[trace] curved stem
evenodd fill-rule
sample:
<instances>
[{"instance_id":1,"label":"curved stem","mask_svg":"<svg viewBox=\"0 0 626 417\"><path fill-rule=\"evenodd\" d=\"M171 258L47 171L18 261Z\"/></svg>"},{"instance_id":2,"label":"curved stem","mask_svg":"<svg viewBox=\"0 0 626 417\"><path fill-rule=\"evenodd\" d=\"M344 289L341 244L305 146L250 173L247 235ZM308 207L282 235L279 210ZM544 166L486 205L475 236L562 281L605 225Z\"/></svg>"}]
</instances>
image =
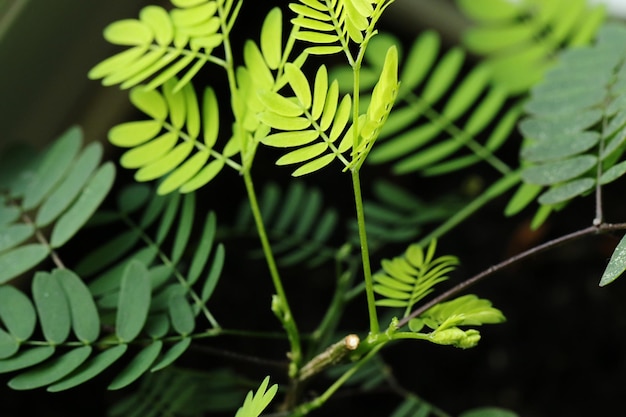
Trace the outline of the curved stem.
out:
<instances>
[{"instance_id":1,"label":"curved stem","mask_svg":"<svg viewBox=\"0 0 626 417\"><path fill-rule=\"evenodd\" d=\"M622 230L626 230L626 223L620 223L618 224L606 224L594 225L560 237L547 242L520 253L486 269L478 274L460 283L424 304L414 311L408 316L398 322L397 327L400 328L407 324L411 319L418 316L437 304L447 300L452 297L460 293L469 287L485 278L498 272L520 261L565 243L571 241L590 235L608 231Z\"/></svg>"}]
</instances>

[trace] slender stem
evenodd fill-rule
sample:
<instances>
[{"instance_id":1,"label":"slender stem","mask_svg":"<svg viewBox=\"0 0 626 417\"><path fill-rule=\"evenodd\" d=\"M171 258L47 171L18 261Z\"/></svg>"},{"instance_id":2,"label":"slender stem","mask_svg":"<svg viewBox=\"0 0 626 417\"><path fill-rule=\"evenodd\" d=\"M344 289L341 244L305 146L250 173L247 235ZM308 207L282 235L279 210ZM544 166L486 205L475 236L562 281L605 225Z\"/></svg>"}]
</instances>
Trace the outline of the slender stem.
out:
<instances>
[{"instance_id":1,"label":"slender stem","mask_svg":"<svg viewBox=\"0 0 626 417\"><path fill-rule=\"evenodd\" d=\"M414 311L408 316L398 322L397 327L400 328L408 323L408 321L420 315L435 305L444 301L460 293L483 279L496 273L520 261L565 243L571 241L590 235L608 231L622 230L626 230L626 223L608 224L594 225L560 237L547 242L520 253L486 269L478 274L460 283L424 304Z\"/></svg>"},{"instance_id":2,"label":"slender stem","mask_svg":"<svg viewBox=\"0 0 626 417\"><path fill-rule=\"evenodd\" d=\"M291 346L290 356L296 371L301 361L302 355L299 333L288 303L287 297L283 287L275 259L271 247L263 221L250 172L249 170L244 170L243 176L253 217L255 221L259 237L275 290L280 303L283 316L282 321L288 336Z\"/></svg>"},{"instance_id":3,"label":"slender stem","mask_svg":"<svg viewBox=\"0 0 626 417\"><path fill-rule=\"evenodd\" d=\"M602 224L603 220L602 193L602 184L600 183L600 179L602 175L602 168L604 149L604 141L606 129L608 122L607 117L604 117L602 123L602 134L599 142L598 157L596 175L595 200L596 206L595 218L593 220L593 224L597 226Z\"/></svg>"},{"instance_id":4,"label":"slender stem","mask_svg":"<svg viewBox=\"0 0 626 417\"><path fill-rule=\"evenodd\" d=\"M373 282L370 263L364 213L363 202L361 192L360 180L358 171L351 171L352 176L358 227L361 250L364 279L365 284L370 324L370 334L375 335L379 333L379 326L376 309L373 287Z\"/></svg>"}]
</instances>

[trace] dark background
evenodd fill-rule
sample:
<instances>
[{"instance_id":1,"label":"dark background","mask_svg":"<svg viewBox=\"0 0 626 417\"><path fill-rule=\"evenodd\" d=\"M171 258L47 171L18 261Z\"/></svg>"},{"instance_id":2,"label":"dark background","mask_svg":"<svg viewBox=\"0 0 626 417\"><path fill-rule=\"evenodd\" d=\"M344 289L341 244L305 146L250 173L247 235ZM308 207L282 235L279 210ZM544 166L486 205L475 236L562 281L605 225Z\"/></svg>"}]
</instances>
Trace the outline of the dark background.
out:
<instances>
[{"instance_id":1,"label":"dark background","mask_svg":"<svg viewBox=\"0 0 626 417\"><path fill-rule=\"evenodd\" d=\"M473 407L491 405L509 408L526 417L621 415L626 373L624 353L626 346L626 283L619 281L604 289L596 285L619 236L594 236L573 242L534 257L486 279L471 290L490 300L507 315L507 324L482 328L483 339L477 347L466 351L416 342L399 343L383 351L384 360L391 366L400 385L454 415ZM101 39L101 30L112 20L136 16L140 8L152 2L137 0L90 2L82 0L8 1L0 4L0 78L0 148L9 141L26 141L37 147L42 147L73 123L82 125L87 139L105 142L107 129L134 116L125 92L86 79L88 69L115 51ZM552 217L538 233L527 230L532 210L508 220L502 214L507 196L484 209L440 242L440 253L454 253L463 262L451 284L467 278L508 257L537 244L590 225L594 214L591 199L576 201L562 213ZM1 388L2 416L99 416L116 395L103 392L109 378L103 377L80 388L56 395L40 391L21 393ZM247 293L241 296L240 283L223 279L215 311L232 315L232 300L236 297L239 315L229 318L235 324L279 330L268 308L271 289L261 263L243 266L238 263L226 271L227 277L246 280ZM455 43L466 24L449 1L397 0L380 27L391 30L408 42L428 26L439 30L450 45ZM333 283L325 269L310 271L286 270L287 292L294 295L293 308L301 328L313 327L319 318L315 307L326 303ZM399 399L388 392L339 396L311 415L389 415ZM352 209L348 181L323 172L308 179L323 189L325 199L349 217ZM439 190L460 190L467 179L456 175L429 181L420 178L402 179L403 184L427 200L436 198ZM280 1L257 1L244 5L240 38L257 37L264 13ZM624 222L625 204L620 183L606 188L607 222ZM224 348L240 348L244 353L282 361L286 346L260 342L239 346L234 342ZM365 303L351 305L343 325L347 331L367 329ZM265 150L255 174L262 178L288 179L288 170L270 168L275 157ZM231 175L233 198L215 206L219 219L228 219L243 193L243 186ZM211 355L207 357L192 353L182 361L185 366L210 369L212 363L231 360ZM254 377L265 374L265 368L231 361ZM474 175L487 185L495 178L488 170L478 170ZM365 178L389 174L383 166L365 173ZM505 158L515 161L517 143L504 150ZM205 193L225 188L211 183ZM109 148L109 156L116 159L120 152ZM311 389L324 389L323 380ZM399 254L404 248L399 247L388 256Z\"/></svg>"}]
</instances>

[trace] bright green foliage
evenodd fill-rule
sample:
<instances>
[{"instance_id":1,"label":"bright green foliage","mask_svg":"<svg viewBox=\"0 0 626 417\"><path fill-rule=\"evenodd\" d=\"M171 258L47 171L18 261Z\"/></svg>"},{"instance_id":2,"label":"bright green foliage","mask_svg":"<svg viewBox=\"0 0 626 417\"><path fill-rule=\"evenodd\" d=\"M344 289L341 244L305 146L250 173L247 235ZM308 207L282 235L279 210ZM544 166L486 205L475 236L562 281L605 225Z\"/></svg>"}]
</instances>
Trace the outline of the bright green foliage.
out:
<instances>
[{"instance_id":1,"label":"bright green foliage","mask_svg":"<svg viewBox=\"0 0 626 417\"><path fill-rule=\"evenodd\" d=\"M146 181L166 177L157 190L162 195L173 191L190 192L204 185L213 179L227 163L238 169L238 164L228 158L238 152L236 142L230 141L221 153L213 150L218 138L219 122L218 106L214 91L210 88L206 88L200 105L191 84L175 92L176 79L170 79L162 87L162 93L142 87L131 89L130 98L134 105L153 119L122 123L109 131L109 141L118 146L132 148L123 155L120 162L125 168L139 168L135 176L137 181Z\"/></svg>"},{"instance_id":2,"label":"bright green foliage","mask_svg":"<svg viewBox=\"0 0 626 417\"><path fill-rule=\"evenodd\" d=\"M350 41L360 44L366 41L372 30L373 26L384 10L394 0L341 0L330 2L326 2L318 0L299 0L303 4L293 3L289 5L290 9L296 13L297 17L292 19L292 23L301 29L296 34L297 39L319 45L308 48L308 52L312 54L330 54L342 51L349 53L347 46Z\"/></svg>"},{"instance_id":3,"label":"bright green foliage","mask_svg":"<svg viewBox=\"0 0 626 417\"><path fill-rule=\"evenodd\" d=\"M102 78L103 85L121 84L121 88L130 88L151 78L146 88L151 90L172 79L184 70L185 72L172 87L175 92L184 87L200 70L208 61L223 65L223 61L212 54L215 48L222 44L224 37L223 31L228 22L233 2L221 0L207 0L191 2L176 1L171 1L177 7L168 11L159 6L152 5L144 7L140 12L139 19L127 19L114 22L105 29L104 36L108 42L129 48L99 63L89 73L89 77L93 79Z\"/></svg>"},{"instance_id":4,"label":"bright green foliage","mask_svg":"<svg viewBox=\"0 0 626 417\"><path fill-rule=\"evenodd\" d=\"M243 406L239 408L234 417L258 417L269 404L278 391L278 385L275 384L268 388L269 382L269 376L263 380L255 394L251 390L246 397Z\"/></svg>"},{"instance_id":5,"label":"bright green foliage","mask_svg":"<svg viewBox=\"0 0 626 417\"><path fill-rule=\"evenodd\" d=\"M551 210L560 208L575 197L589 193L598 185L610 182L624 174L623 164L618 164L625 148L622 130L626 120L622 95L626 81L623 60L626 56L626 50L621 46L626 39L626 32L622 27L608 26L599 31L596 45L569 50L560 55L557 65L547 73L544 81L534 88L525 108L530 115L520 123L520 128L526 140L520 154L523 166L522 177L525 183L513 198L507 208L507 213L512 214L521 210L538 196L538 202L547 208L536 217L535 225L539 224Z\"/></svg>"},{"instance_id":6,"label":"bright green foliage","mask_svg":"<svg viewBox=\"0 0 626 417\"><path fill-rule=\"evenodd\" d=\"M433 291L434 285L447 279L447 274L452 271L458 263L457 257L448 255L435 258L436 243L433 239L426 250L418 245L410 245L403 257L396 257L391 260L383 260L381 263L384 273L379 273L374 276L375 283L374 291L383 297L376 302L377 305L387 307L405 307L404 317L408 315L415 304Z\"/></svg>"},{"instance_id":7,"label":"bright green foliage","mask_svg":"<svg viewBox=\"0 0 626 417\"><path fill-rule=\"evenodd\" d=\"M50 256L52 250L62 247L83 227L107 195L113 183L116 171L111 163L99 164L103 149L99 143L92 143L81 150L83 141L81 129L74 127L65 132L49 149L40 155L18 149L8 151L0 163L0 246L0 285L31 269ZM31 240L38 232L50 237L46 242Z\"/></svg>"},{"instance_id":8,"label":"bright green foliage","mask_svg":"<svg viewBox=\"0 0 626 417\"><path fill-rule=\"evenodd\" d=\"M470 51L487 56L485 63L493 73L493 77L497 85L512 93L523 93L540 80L545 72L552 65L554 52L564 46L579 46L589 43L606 16L602 6L589 6L585 0L524 0L516 2L505 0L456 0L458 4L468 17L476 21L476 25L464 34L464 42Z\"/></svg>"},{"instance_id":9,"label":"bright green foliage","mask_svg":"<svg viewBox=\"0 0 626 417\"><path fill-rule=\"evenodd\" d=\"M450 301L440 303L431 308L417 318L411 320L408 325L413 332L420 332L425 325L434 331L427 334L427 340L439 344L465 348L474 347L480 339L480 334L476 329L463 330L458 326L479 326L483 324L492 324L504 322L505 318L501 311L492 307L490 301L478 298L474 295L465 295Z\"/></svg>"},{"instance_id":10,"label":"bright green foliage","mask_svg":"<svg viewBox=\"0 0 626 417\"><path fill-rule=\"evenodd\" d=\"M351 114L351 99L348 94L339 100L338 87L336 80L329 85L326 67L322 66L318 69L315 79L313 92L306 77L298 67L292 64L285 66L285 76L295 96L284 96L268 91L259 91L259 99L266 109L258 115L260 121L267 126L279 131L263 138L262 143L272 146L289 148L300 147L286 154L277 161L278 165L305 163L292 174L295 176L303 175L320 169L338 158L347 165L347 161L341 154L352 148L351 137L348 133L338 145L334 144L343 134L348 124Z\"/></svg>"}]
</instances>

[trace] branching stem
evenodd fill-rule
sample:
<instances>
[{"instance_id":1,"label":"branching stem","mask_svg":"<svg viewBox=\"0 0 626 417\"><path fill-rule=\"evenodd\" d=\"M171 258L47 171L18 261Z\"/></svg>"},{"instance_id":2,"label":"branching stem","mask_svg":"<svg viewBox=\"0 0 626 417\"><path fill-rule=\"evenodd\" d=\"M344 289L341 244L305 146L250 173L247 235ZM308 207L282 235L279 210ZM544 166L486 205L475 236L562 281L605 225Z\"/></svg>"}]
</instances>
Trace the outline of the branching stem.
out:
<instances>
[{"instance_id":1,"label":"branching stem","mask_svg":"<svg viewBox=\"0 0 626 417\"><path fill-rule=\"evenodd\" d=\"M407 324L411 319L420 315L437 304L447 300L487 277L492 275L502 270L527 258L568 242L590 235L611 231L622 230L626 230L626 223L612 224L607 224L594 225L554 239L520 253L492 266L472 277L460 283L424 304L414 311L408 316L398 322L398 329Z\"/></svg>"}]
</instances>

